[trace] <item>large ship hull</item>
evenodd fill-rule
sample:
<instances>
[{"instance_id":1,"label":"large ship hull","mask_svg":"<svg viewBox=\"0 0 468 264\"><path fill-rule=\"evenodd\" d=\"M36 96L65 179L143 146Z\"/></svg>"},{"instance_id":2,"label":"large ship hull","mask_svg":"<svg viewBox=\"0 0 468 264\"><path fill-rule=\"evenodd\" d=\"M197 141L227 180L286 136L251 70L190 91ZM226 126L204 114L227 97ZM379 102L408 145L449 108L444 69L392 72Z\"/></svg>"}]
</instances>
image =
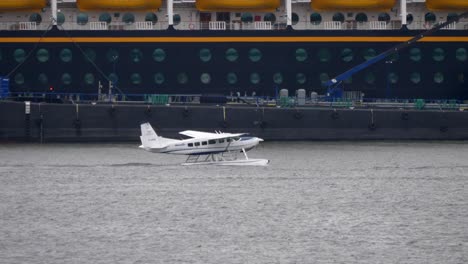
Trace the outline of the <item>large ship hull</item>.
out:
<instances>
[{"instance_id":1,"label":"large ship hull","mask_svg":"<svg viewBox=\"0 0 468 264\"><path fill-rule=\"evenodd\" d=\"M184 31L180 30L154 31L67 31L54 29L47 32L28 31L0 32L0 41L2 58L0 76L10 74L11 92L96 93L99 81L106 87L110 79L122 94L233 94L265 96L276 96L278 89L288 89L291 95L298 89L304 89L309 92L327 93L323 83L338 74L422 32L413 30L399 31L392 30L326 31L303 30L299 31ZM353 76L352 80L345 82L345 91L360 91L368 98L383 98L468 99L468 83L465 79L468 74L466 51L468 47L468 36L466 30L442 30L433 35L425 38L391 58L384 60Z\"/></svg>"}]
</instances>

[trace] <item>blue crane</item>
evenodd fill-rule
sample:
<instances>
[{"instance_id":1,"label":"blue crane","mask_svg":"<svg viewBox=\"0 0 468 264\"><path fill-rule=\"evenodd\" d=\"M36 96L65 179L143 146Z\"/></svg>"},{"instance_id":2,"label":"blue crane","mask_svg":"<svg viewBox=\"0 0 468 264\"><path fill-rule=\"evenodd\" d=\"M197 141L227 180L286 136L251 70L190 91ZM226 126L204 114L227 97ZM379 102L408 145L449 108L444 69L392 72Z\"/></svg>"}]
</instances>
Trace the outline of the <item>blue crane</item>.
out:
<instances>
[{"instance_id":1,"label":"blue crane","mask_svg":"<svg viewBox=\"0 0 468 264\"><path fill-rule=\"evenodd\" d=\"M354 67L343 73L338 75L325 83L323 85L328 87L327 93L330 98L341 98L343 90L341 86L342 82L350 77L356 73L380 61L393 54L398 52L403 49L415 43L421 39L432 34L448 25L458 21L461 18L468 17L468 12L465 12L457 16L455 16L451 19L445 22L435 26L431 29L417 35L405 42L399 44L391 48L368 60Z\"/></svg>"}]
</instances>

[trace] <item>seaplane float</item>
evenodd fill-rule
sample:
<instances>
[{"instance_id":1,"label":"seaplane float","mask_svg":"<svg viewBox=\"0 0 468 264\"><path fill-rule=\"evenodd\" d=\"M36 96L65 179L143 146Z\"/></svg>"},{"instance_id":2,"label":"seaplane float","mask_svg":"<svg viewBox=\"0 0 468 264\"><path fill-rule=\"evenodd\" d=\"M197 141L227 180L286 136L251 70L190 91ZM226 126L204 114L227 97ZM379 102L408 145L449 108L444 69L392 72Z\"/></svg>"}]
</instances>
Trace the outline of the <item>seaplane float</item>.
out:
<instances>
[{"instance_id":1,"label":"seaplane float","mask_svg":"<svg viewBox=\"0 0 468 264\"><path fill-rule=\"evenodd\" d=\"M189 130L179 132L179 134L190 138L178 140L159 136L148 122L141 124L141 134L140 139L142 144L139 147L147 151L155 153L188 155L187 160L181 165L220 165L243 166L265 166L269 163L269 159L248 159L247 152L264 140L257 137L251 137L244 133L225 133L219 132L213 133ZM239 153L242 153L241 158L237 158Z\"/></svg>"}]
</instances>

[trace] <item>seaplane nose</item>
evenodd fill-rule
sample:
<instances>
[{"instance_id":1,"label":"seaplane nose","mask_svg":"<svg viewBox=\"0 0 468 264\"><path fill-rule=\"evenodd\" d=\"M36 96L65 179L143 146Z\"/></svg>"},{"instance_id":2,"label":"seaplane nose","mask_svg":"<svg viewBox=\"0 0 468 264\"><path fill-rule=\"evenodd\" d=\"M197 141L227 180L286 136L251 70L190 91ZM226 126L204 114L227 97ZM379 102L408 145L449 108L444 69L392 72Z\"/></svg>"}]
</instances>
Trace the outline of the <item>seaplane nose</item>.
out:
<instances>
[{"instance_id":1,"label":"seaplane nose","mask_svg":"<svg viewBox=\"0 0 468 264\"><path fill-rule=\"evenodd\" d=\"M257 138L258 142L262 142L265 141L261 138Z\"/></svg>"}]
</instances>

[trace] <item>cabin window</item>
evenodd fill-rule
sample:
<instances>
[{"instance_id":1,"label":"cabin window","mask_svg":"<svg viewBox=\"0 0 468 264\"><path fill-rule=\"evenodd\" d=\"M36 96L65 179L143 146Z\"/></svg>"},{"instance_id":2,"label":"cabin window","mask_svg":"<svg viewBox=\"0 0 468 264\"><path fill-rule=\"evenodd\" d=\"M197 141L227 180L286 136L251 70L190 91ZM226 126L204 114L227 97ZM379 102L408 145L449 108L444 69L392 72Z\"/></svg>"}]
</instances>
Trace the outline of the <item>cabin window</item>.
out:
<instances>
[{"instance_id":1,"label":"cabin window","mask_svg":"<svg viewBox=\"0 0 468 264\"><path fill-rule=\"evenodd\" d=\"M282 74L278 72L279 73L275 73L273 76L273 82L276 84L281 84L283 81L283 76Z\"/></svg>"},{"instance_id":2,"label":"cabin window","mask_svg":"<svg viewBox=\"0 0 468 264\"><path fill-rule=\"evenodd\" d=\"M258 49L257 48L253 48L249 50L249 59L253 62L257 62L261 60L262 56L262 52Z\"/></svg>"},{"instance_id":3,"label":"cabin window","mask_svg":"<svg viewBox=\"0 0 468 264\"><path fill-rule=\"evenodd\" d=\"M85 84L90 85L94 84L95 79L93 74L91 73L86 73L84 76L84 80Z\"/></svg>"},{"instance_id":4,"label":"cabin window","mask_svg":"<svg viewBox=\"0 0 468 264\"><path fill-rule=\"evenodd\" d=\"M138 85L142 83L142 78L140 74L138 73L133 73L130 77L131 83L134 85Z\"/></svg>"},{"instance_id":5,"label":"cabin window","mask_svg":"<svg viewBox=\"0 0 468 264\"><path fill-rule=\"evenodd\" d=\"M195 142L194 145L196 146L200 146L200 142Z\"/></svg>"},{"instance_id":6,"label":"cabin window","mask_svg":"<svg viewBox=\"0 0 468 264\"><path fill-rule=\"evenodd\" d=\"M173 17L173 21L175 27L177 25L180 24L181 20L181 16L178 14L174 14Z\"/></svg>"},{"instance_id":7,"label":"cabin window","mask_svg":"<svg viewBox=\"0 0 468 264\"><path fill-rule=\"evenodd\" d=\"M444 80L444 75L440 72L438 72L434 74L434 82L439 84L443 82Z\"/></svg>"},{"instance_id":8,"label":"cabin window","mask_svg":"<svg viewBox=\"0 0 468 264\"><path fill-rule=\"evenodd\" d=\"M425 16L425 22L431 24L435 23L436 21L436 15L434 13L430 12L428 13L426 13Z\"/></svg>"},{"instance_id":9,"label":"cabin window","mask_svg":"<svg viewBox=\"0 0 468 264\"><path fill-rule=\"evenodd\" d=\"M156 73L154 76L154 82L157 84L163 84L165 82L165 78L163 74L164 73Z\"/></svg>"},{"instance_id":10,"label":"cabin window","mask_svg":"<svg viewBox=\"0 0 468 264\"><path fill-rule=\"evenodd\" d=\"M73 57L72 55L72 51L70 49L66 48L64 49L62 49L60 53L60 57L63 62L71 62Z\"/></svg>"},{"instance_id":11,"label":"cabin window","mask_svg":"<svg viewBox=\"0 0 468 264\"><path fill-rule=\"evenodd\" d=\"M296 82L299 84L304 84L306 81L306 75L303 73L297 73L296 76Z\"/></svg>"},{"instance_id":12,"label":"cabin window","mask_svg":"<svg viewBox=\"0 0 468 264\"><path fill-rule=\"evenodd\" d=\"M59 25L63 25L63 24L65 21L65 16L62 12L58 12L57 15L57 24Z\"/></svg>"},{"instance_id":13,"label":"cabin window","mask_svg":"<svg viewBox=\"0 0 468 264\"><path fill-rule=\"evenodd\" d=\"M112 19L111 15L108 13L102 13L101 15L100 13L99 20L101 22L105 22L109 24L110 22L111 24Z\"/></svg>"},{"instance_id":14,"label":"cabin window","mask_svg":"<svg viewBox=\"0 0 468 264\"><path fill-rule=\"evenodd\" d=\"M202 62L207 62L211 60L212 56L211 51L208 49L204 48L199 51L199 57Z\"/></svg>"},{"instance_id":15,"label":"cabin window","mask_svg":"<svg viewBox=\"0 0 468 264\"><path fill-rule=\"evenodd\" d=\"M237 75L235 73L231 72L227 74L226 79L228 83L229 84L234 85L232 84L236 84L238 79L237 80Z\"/></svg>"},{"instance_id":16,"label":"cabin window","mask_svg":"<svg viewBox=\"0 0 468 264\"><path fill-rule=\"evenodd\" d=\"M166 54L164 50L159 48L153 51L153 59L157 62L161 62L165 60L166 56Z\"/></svg>"},{"instance_id":17,"label":"cabin window","mask_svg":"<svg viewBox=\"0 0 468 264\"><path fill-rule=\"evenodd\" d=\"M216 140L209 140L208 143L211 144L216 144Z\"/></svg>"},{"instance_id":18,"label":"cabin window","mask_svg":"<svg viewBox=\"0 0 468 264\"><path fill-rule=\"evenodd\" d=\"M157 15L153 13L150 13L146 14L145 18L145 22L151 22L153 25L157 23L158 19Z\"/></svg>"},{"instance_id":19,"label":"cabin window","mask_svg":"<svg viewBox=\"0 0 468 264\"><path fill-rule=\"evenodd\" d=\"M84 53L85 57L86 60L92 62L94 62L96 58L96 52L92 49L86 49Z\"/></svg>"},{"instance_id":20,"label":"cabin window","mask_svg":"<svg viewBox=\"0 0 468 264\"><path fill-rule=\"evenodd\" d=\"M415 85L416 84L420 83L421 79L421 77L420 73L416 72L413 72L410 76L411 83L412 81Z\"/></svg>"},{"instance_id":21,"label":"cabin window","mask_svg":"<svg viewBox=\"0 0 468 264\"><path fill-rule=\"evenodd\" d=\"M228 48L230 49L226 50L225 57L228 61L233 62L237 60L239 56L237 50L233 48Z\"/></svg>"},{"instance_id":22,"label":"cabin window","mask_svg":"<svg viewBox=\"0 0 468 264\"><path fill-rule=\"evenodd\" d=\"M297 48L299 49L296 49L295 53L296 59L297 61L302 62L306 60L307 60L308 56L308 54L306 50L302 48Z\"/></svg>"},{"instance_id":23,"label":"cabin window","mask_svg":"<svg viewBox=\"0 0 468 264\"><path fill-rule=\"evenodd\" d=\"M261 79L260 75L257 73L251 73L250 76L250 80L252 84L256 84L260 83Z\"/></svg>"},{"instance_id":24,"label":"cabin window","mask_svg":"<svg viewBox=\"0 0 468 264\"><path fill-rule=\"evenodd\" d=\"M343 49L341 53L341 57L342 61L346 62L350 62L353 61L354 57L353 51L351 50L352 49L347 48Z\"/></svg>"},{"instance_id":25,"label":"cabin window","mask_svg":"<svg viewBox=\"0 0 468 264\"><path fill-rule=\"evenodd\" d=\"M180 73L177 76L177 80L179 84L186 84L188 81L188 74L184 72Z\"/></svg>"},{"instance_id":26,"label":"cabin window","mask_svg":"<svg viewBox=\"0 0 468 264\"><path fill-rule=\"evenodd\" d=\"M416 62L420 61L422 57L421 52L422 51L418 48L412 48L409 52L410 54L410 58L411 60Z\"/></svg>"},{"instance_id":27,"label":"cabin window","mask_svg":"<svg viewBox=\"0 0 468 264\"><path fill-rule=\"evenodd\" d=\"M219 139L219 143L224 143L225 141L225 139Z\"/></svg>"},{"instance_id":28,"label":"cabin window","mask_svg":"<svg viewBox=\"0 0 468 264\"><path fill-rule=\"evenodd\" d=\"M365 60L369 60L376 56L377 54L376 50L375 50L371 48L368 49L363 51L363 57Z\"/></svg>"},{"instance_id":29,"label":"cabin window","mask_svg":"<svg viewBox=\"0 0 468 264\"><path fill-rule=\"evenodd\" d=\"M64 73L61 78L63 84L66 85L70 85L72 82L72 76L68 73Z\"/></svg>"},{"instance_id":30,"label":"cabin window","mask_svg":"<svg viewBox=\"0 0 468 264\"><path fill-rule=\"evenodd\" d=\"M391 19L390 15L387 13L380 13L378 17L378 21L389 23Z\"/></svg>"},{"instance_id":31,"label":"cabin window","mask_svg":"<svg viewBox=\"0 0 468 264\"><path fill-rule=\"evenodd\" d=\"M209 84L211 81L211 77L209 73L202 73L200 77L200 81L204 84Z\"/></svg>"},{"instance_id":32,"label":"cabin window","mask_svg":"<svg viewBox=\"0 0 468 264\"><path fill-rule=\"evenodd\" d=\"M298 24L299 20L299 16L298 14L293 12L292 15L292 25L294 25Z\"/></svg>"},{"instance_id":33,"label":"cabin window","mask_svg":"<svg viewBox=\"0 0 468 264\"><path fill-rule=\"evenodd\" d=\"M317 25L321 24L322 20L322 16L318 13L312 13L310 16L310 20L311 24L316 25Z\"/></svg>"},{"instance_id":34,"label":"cabin window","mask_svg":"<svg viewBox=\"0 0 468 264\"><path fill-rule=\"evenodd\" d=\"M268 21L272 23L273 25L276 21L276 16L272 13L267 13L264 17L264 21Z\"/></svg>"},{"instance_id":35,"label":"cabin window","mask_svg":"<svg viewBox=\"0 0 468 264\"><path fill-rule=\"evenodd\" d=\"M193 143L188 143L188 147L193 147Z\"/></svg>"},{"instance_id":36,"label":"cabin window","mask_svg":"<svg viewBox=\"0 0 468 264\"><path fill-rule=\"evenodd\" d=\"M440 62L444 60L445 58L445 52L444 50L440 48L435 48L437 49L434 49L433 53L433 57L434 61Z\"/></svg>"},{"instance_id":37,"label":"cabin window","mask_svg":"<svg viewBox=\"0 0 468 264\"><path fill-rule=\"evenodd\" d=\"M458 48L456 51L456 56L457 60L462 62L466 61L468 57L467 52L468 51L464 48Z\"/></svg>"},{"instance_id":38,"label":"cabin window","mask_svg":"<svg viewBox=\"0 0 468 264\"><path fill-rule=\"evenodd\" d=\"M130 53L131 62L132 60L135 63L137 63L141 61L143 57L143 52L142 54L141 50L137 49L132 49Z\"/></svg>"},{"instance_id":39,"label":"cabin window","mask_svg":"<svg viewBox=\"0 0 468 264\"><path fill-rule=\"evenodd\" d=\"M358 13L355 18L356 21L361 23L369 21L368 20L367 15L364 13Z\"/></svg>"},{"instance_id":40,"label":"cabin window","mask_svg":"<svg viewBox=\"0 0 468 264\"><path fill-rule=\"evenodd\" d=\"M207 141L203 141L202 144L203 145L207 145Z\"/></svg>"},{"instance_id":41,"label":"cabin window","mask_svg":"<svg viewBox=\"0 0 468 264\"><path fill-rule=\"evenodd\" d=\"M20 63L24 61L25 61L26 57L26 53L24 49L16 49L13 54L13 56L16 62Z\"/></svg>"},{"instance_id":42,"label":"cabin window","mask_svg":"<svg viewBox=\"0 0 468 264\"><path fill-rule=\"evenodd\" d=\"M39 83L43 84L44 85L48 84L48 78L46 74L44 73L42 73L38 75L38 79Z\"/></svg>"},{"instance_id":43,"label":"cabin window","mask_svg":"<svg viewBox=\"0 0 468 264\"><path fill-rule=\"evenodd\" d=\"M88 15L85 13L79 13L77 16L77 24L80 25L86 25L88 22Z\"/></svg>"},{"instance_id":44,"label":"cabin window","mask_svg":"<svg viewBox=\"0 0 468 264\"><path fill-rule=\"evenodd\" d=\"M32 14L31 14L29 18L30 23L31 22L35 22L38 26L42 21L42 18L40 14L36 13Z\"/></svg>"},{"instance_id":45,"label":"cabin window","mask_svg":"<svg viewBox=\"0 0 468 264\"><path fill-rule=\"evenodd\" d=\"M343 23L345 19L344 15L341 13L335 13L332 18L332 20L336 22L340 22Z\"/></svg>"},{"instance_id":46,"label":"cabin window","mask_svg":"<svg viewBox=\"0 0 468 264\"><path fill-rule=\"evenodd\" d=\"M241 21L245 23L252 23L253 21L253 17L251 13L243 13L241 17Z\"/></svg>"},{"instance_id":47,"label":"cabin window","mask_svg":"<svg viewBox=\"0 0 468 264\"><path fill-rule=\"evenodd\" d=\"M39 62L45 62L49 60L49 54L48 50L42 48L40 49L36 52L36 57Z\"/></svg>"},{"instance_id":48,"label":"cabin window","mask_svg":"<svg viewBox=\"0 0 468 264\"><path fill-rule=\"evenodd\" d=\"M134 23L135 21L135 16L131 13L125 13L122 18L122 20L125 24L129 25Z\"/></svg>"},{"instance_id":49,"label":"cabin window","mask_svg":"<svg viewBox=\"0 0 468 264\"><path fill-rule=\"evenodd\" d=\"M407 24L409 25L413 22L414 18L412 14L407 14Z\"/></svg>"}]
</instances>

